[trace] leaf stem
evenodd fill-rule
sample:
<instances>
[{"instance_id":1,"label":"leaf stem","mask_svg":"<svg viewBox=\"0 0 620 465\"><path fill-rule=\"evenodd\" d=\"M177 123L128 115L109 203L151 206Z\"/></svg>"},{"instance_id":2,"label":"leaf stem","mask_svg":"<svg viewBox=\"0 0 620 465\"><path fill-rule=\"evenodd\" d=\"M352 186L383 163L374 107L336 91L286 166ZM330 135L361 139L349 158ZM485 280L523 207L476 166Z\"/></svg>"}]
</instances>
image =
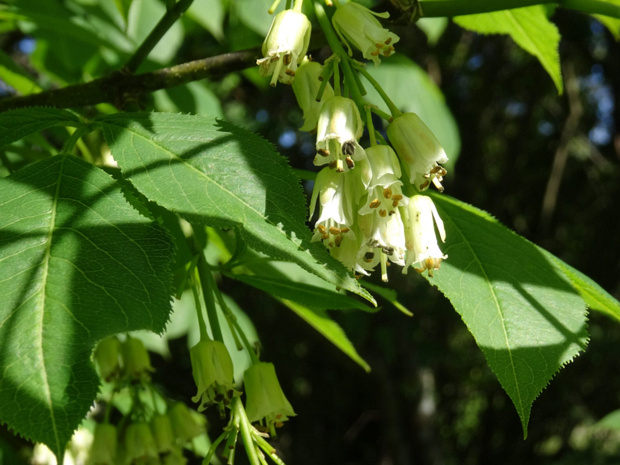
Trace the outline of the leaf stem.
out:
<instances>
[{"instance_id":1,"label":"leaf stem","mask_svg":"<svg viewBox=\"0 0 620 465\"><path fill-rule=\"evenodd\" d=\"M152 50L173 25L192 4L194 0L179 0L176 4L167 10L163 17L162 17L122 69L122 72L133 74L147 57Z\"/></svg>"},{"instance_id":2,"label":"leaf stem","mask_svg":"<svg viewBox=\"0 0 620 465\"><path fill-rule=\"evenodd\" d=\"M200 279L203 296L207 312L207 316L213 337L215 341L223 342L223 337L217 313L216 303L215 305L214 295L216 284L203 252L201 250L199 260L197 264L197 268Z\"/></svg>"},{"instance_id":3,"label":"leaf stem","mask_svg":"<svg viewBox=\"0 0 620 465\"><path fill-rule=\"evenodd\" d=\"M398 117L402 112L399 110L380 85L368 72L364 67L360 65L355 67L375 89L377 91L388 107L393 117Z\"/></svg>"},{"instance_id":4,"label":"leaf stem","mask_svg":"<svg viewBox=\"0 0 620 465\"><path fill-rule=\"evenodd\" d=\"M240 430L246 452L251 465L260 465L260 461L258 457L251 429L252 427L248 419L245 411L239 397L233 397L231 408L232 410L232 414L240 419Z\"/></svg>"},{"instance_id":5,"label":"leaf stem","mask_svg":"<svg viewBox=\"0 0 620 465\"><path fill-rule=\"evenodd\" d=\"M202 307L198 293L197 288L198 283L194 277L190 275L190 284L195 303L195 307L199 325L200 337L200 341L206 341L210 340L209 336L208 336L206 323L202 311ZM196 274L196 270L192 270L192 274Z\"/></svg>"}]
</instances>

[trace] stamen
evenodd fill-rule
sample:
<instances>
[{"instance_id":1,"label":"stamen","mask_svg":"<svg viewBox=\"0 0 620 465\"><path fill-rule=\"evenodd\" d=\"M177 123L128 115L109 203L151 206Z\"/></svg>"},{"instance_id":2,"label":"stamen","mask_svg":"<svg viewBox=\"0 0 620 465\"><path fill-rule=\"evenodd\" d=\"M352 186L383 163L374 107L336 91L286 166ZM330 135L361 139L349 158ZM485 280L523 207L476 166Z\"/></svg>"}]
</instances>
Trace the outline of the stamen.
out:
<instances>
[{"instance_id":1,"label":"stamen","mask_svg":"<svg viewBox=\"0 0 620 465\"><path fill-rule=\"evenodd\" d=\"M379 49L383 48L383 44L379 43L375 43L375 47L378 49Z\"/></svg>"},{"instance_id":2,"label":"stamen","mask_svg":"<svg viewBox=\"0 0 620 465\"><path fill-rule=\"evenodd\" d=\"M330 154L329 150L324 149L320 148L322 149L318 149L318 153L322 156L324 157L328 157Z\"/></svg>"},{"instance_id":3,"label":"stamen","mask_svg":"<svg viewBox=\"0 0 620 465\"><path fill-rule=\"evenodd\" d=\"M386 44L384 45L388 45L392 42L392 38L390 37L387 39L386 39L384 43Z\"/></svg>"},{"instance_id":4,"label":"stamen","mask_svg":"<svg viewBox=\"0 0 620 465\"><path fill-rule=\"evenodd\" d=\"M326 230L325 226L323 225L317 225L317 228L321 234L325 234Z\"/></svg>"},{"instance_id":5,"label":"stamen","mask_svg":"<svg viewBox=\"0 0 620 465\"><path fill-rule=\"evenodd\" d=\"M397 201L399 201L403 199L403 195L399 194L392 196L392 200Z\"/></svg>"},{"instance_id":6,"label":"stamen","mask_svg":"<svg viewBox=\"0 0 620 465\"><path fill-rule=\"evenodd\" d=\"M344 236L342 235L340 235L335 238L335 243L336 247L340 247L341 244L344 238Z\"/></svg>"},{"instance_id":7,"label":"stamen","mask_svg":"<svg viewBox=\"0 0 620 465\"><path fill-rule=\"evenodd\" d=\"M288 66L291 62L291 54L285 54L282 59L285 66Z\"/></svg>"},{"instance_id":8,"label":"stamen","mask_svg":"<svg viewBox=\"0 0 620 465\"><path fill-rule=\"evenodd\" d=\"M355 166L355 164L352 158L348 155L347 156L345 159L346 162L349 168L349 169L353 169Z\"/></svg>"},{"instance_id":9,"label":"stamen","mask_svg":"<svg viewBox=\"0 0 620 465\"><path fill-rule=\"evenodd\" d=\"M355 151L355 141L346 141L346 142L342 144L342 153L346 155L353 155Z\"/></svg>"},{"instance_id":10,"label":"stamen","mask_svg":"<svg viewBox=\"0 0 620 465\"><path fill-rule=\"evenodd\" d=\"M420 190L424 190L427 189L430 184L430 182L429 181L425 181L420 187Z\"/></svg>"},{"instance_id":11,"label":"stamen","mask_svg":"<svg viewBox=\"0 0 620 465\"><path fill-rule=\"evenodd\" d=\"M333 226L329 228L329 232L334 235L336 236L340 234L341 234L341 230L338 228Z\"/></svg>"},{"instance_id":12,"label":"stamen","mask_svg":"<svg viewBox=\"0 0 620 465\"><path fill-rule=\"evenodd\" d=\"M285 74L286 74L293 77L295 76L295 71L294 71L291 69L287 69L285 70Z\"/></svg>"},{"instance_id":13,"label":"stamen","mask_svg":"<svg viewBox=\"0 0 620 465\"><path fill-rule=\"evenodd\" d=\"M444 191L444 188L441 183L439 178L433 178L432 182L440 193Z\"/></svg>"},{"instance_id":14,"label":"stamen","mask_svg":"<svg viewBox=\"0 0 620 465\"><path fill-rule=\"evenodd\" d=\"M385 209L381 209L379 212L379 215L382 217L386 217L387 215L387 211Z\"/></svg>"},{"instance_id":15,"label":"stamen","mask_svg":"<svg viewBox=\"0 0 620 465\"><path fill-rule=\"evenodd\" d=\"M369 207L371 208L375 208L379 207L381 203L379 199L374 199L374 200L370 202Z\"/></svg>"},{"instance_id":16,"label":"stamen","mask_svg":"<svg viewBox=\"0 0 620 465\"><path fill-rule=\"evenodd\" d=\"M388 187L383 190L383 194L386 199L390 199L392 196L392 190Z\"/></svg>"},{"instance_id":17,"label":"stamen","mask_svg":"<svg viewBox=\"0 0 620 465\"><path fill-rule=\"evenodd\" d=\"M342 234L344 234L350 231L350 229L348 228L342 228L341 231Z\"/></svg>"},{"instance_id":18,"label":"stamen","mask_svg":"<svg viewBox=\"0 0 620 465\"><path fill-rule=\"evenodd\" d=\"M336 160L333 161L328 164L329 169L330 168L331 169L335 169L337 165L337 164Z\"/></svg>"},{"instance_id":19,"label":"stamen","mask_svg":"<svg viewBox=\"0 0 620 465\"><path fill-rule=\"evenodd\" d=\"M378 56L379 54L379 50L376 50L370 53L373 56Z\"/></svg>"},{"instance_id":20,"label":"stamen","mask_svg":"<svg viewBox=\"0 0 620 465\"><path fill-rule=\"evenodd\" d=\"M344 172L343 164L342 159L338 159L337 161L336 159L336 171L340 173Z\"/></svg>"}]
</instances>

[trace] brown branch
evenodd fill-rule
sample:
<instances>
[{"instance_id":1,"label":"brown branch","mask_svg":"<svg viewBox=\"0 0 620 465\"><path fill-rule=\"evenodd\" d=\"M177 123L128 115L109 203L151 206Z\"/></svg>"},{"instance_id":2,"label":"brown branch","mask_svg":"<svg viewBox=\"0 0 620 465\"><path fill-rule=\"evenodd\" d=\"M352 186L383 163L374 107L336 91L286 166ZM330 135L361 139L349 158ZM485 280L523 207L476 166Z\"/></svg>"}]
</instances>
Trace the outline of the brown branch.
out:
<instances>
[{"instance_id":1,"label":"brown branch","mask_svg":"<svg viewBox=\"0 0 620 465\"><path fill-rule=\"evenodd\" d=\"M243 51L233 52L193 61L143 74L133 75L117 71L106 76L89 82L29 95L9 98L0 100L0 112L12 109L33 106L53 106L59 108L71 108L106 103L111 103L119 105L129 97L173 87L195 81L245 69L256 65L256 60L261 57L259 48Z\"/></svg>"}]
</instances>

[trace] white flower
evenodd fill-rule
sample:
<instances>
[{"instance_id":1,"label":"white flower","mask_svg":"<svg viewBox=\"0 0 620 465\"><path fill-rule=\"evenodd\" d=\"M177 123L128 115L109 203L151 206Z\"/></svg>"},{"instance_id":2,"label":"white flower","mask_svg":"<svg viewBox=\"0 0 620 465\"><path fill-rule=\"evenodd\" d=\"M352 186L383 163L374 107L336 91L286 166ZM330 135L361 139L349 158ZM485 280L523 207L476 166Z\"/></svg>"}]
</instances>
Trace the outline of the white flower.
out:
<instances>
[{"instance_id":1,"label":"white flower","mask_svg":"<svg viewBox=\"0 0 620 465\"><path fill-rule=\"evenodd\" d=\"M431 182L436 186L439 191L443 191L441 184L443 177L447 173L445 169L439 165L447 162L448 158L436 137L415 113L404 113L394 118L387 128L387 135L396 152L407 168L410 182L422 191L428 188Z\"/></svg>"},{"instance_id":2,"label":"white flower","mask_svg":"<svg viewBox=\"0 0 620 465\"><path fill-rule=\"evenodd\" d=\"M423 195L415 195L409 199L408 207L402 209L405 228L405 243L406 247L405 260L406 265L402 272L405 273L411 264L420 274L426 270L431 278L434 270L439 270L441 262L448 257L443 254L438 245L435 230L435 224L443 243L446 235L443 223L431 198Z\"/></svg>"},{"instance_id":3,"label":"white flower","mask_svg":"<svg viewBox=\"0 0 620 465\"><path fill-rule=\"evenodd\" d=\"M297 70L292 86L299 106L303 110L304 124L300 129L309 132L316 129L321 109L323 103L334 95L333 89L329 83L326 83L321 99L317 102L317 94L322 83L319 79L323 71L323 66L316 62L310 61L306 56Z\"/></svg>"},{"instance_id":4,"label":"white flower","mask_svg":"<svg viewBox=\"0 0 620 465\"><path fill-rule=\"evenodd\" d=\"M346 171L355 167L355 162L365 158L364 150L357 141L363 134L363 124L357 106L353 100L339 96L333 96L323 104L318 120L316 149L317 153L313 163L318 166L328 164L330 168L340 172Z\"/></svg>"},{"instance_id":5,"label":"white flower","mask_svg":"<svg viewBox=\"0 0 620 465\"><path fill-rule=\"evenodd\" d=\"M269 31L262 46L263 58L256 61L260 68L260 75L265 76L272 75L270 85L275 86L278 80L283 83L288 84L292 83L298 64L306 54L309 43L311 31L311 23L303 13L292 10L284 10L275 16Z\"/></svg>"},{"instance_id":6,"label":"white flower","mask_svg":"<svg viewBox=\"0 0 620 465\"><path fill-rule=\"evenodd\" d=\"M379 55L387 57L394 53L394 49L393 44L399 41L399 37L381 26L380 22L375 17L380 17L385 18L389 17L389 13L376 13L357 3L351 2L339 6L333 16L332 21L334 28L343 42L347 47L350 55L352 55L351 45L360 50L363 54L364 58L371 60L377 65L380 63Z\"/></svg>"}]
</instances>

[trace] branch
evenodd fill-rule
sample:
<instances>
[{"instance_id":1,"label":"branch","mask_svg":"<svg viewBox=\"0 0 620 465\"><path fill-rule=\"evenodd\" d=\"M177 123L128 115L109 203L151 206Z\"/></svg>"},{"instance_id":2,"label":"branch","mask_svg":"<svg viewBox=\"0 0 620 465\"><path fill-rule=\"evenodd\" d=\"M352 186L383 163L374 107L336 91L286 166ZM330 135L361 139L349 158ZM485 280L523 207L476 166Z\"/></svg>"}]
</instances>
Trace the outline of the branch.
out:
<instances>
[{"instance_id":1,"label":"branch","mask_svg":"<svg viewBox=\"0 0 620 465\"><path fill-rule=\"evenodd\" d=\"M15 97L0 100L0 112L12 109L33 106L53 106L59 108L69 108L106 103L121 105L128 97L185 84L190 82L213 77L235 71L241 70L256 65L256 60L262 56L259 49L239 51L193 61L143 74L133 75L117 71L107 76L85 83L25 96Z\"/></svg>"},{"instance_id":2,"label":"branch","mask_svg":"<svg viewBox=\"0 0 620 465\"><path fill-rule=\"evenodd\" d=\"M616 18L620 18L620 5L597 0L479 0L448 0L438 1L420 0L419 4L420 10L420 17L448 17L492 12L497 11L525 7L542 4L554 5L583 12L589 14L598 14Z\"/></svg>"}]
</instances>

